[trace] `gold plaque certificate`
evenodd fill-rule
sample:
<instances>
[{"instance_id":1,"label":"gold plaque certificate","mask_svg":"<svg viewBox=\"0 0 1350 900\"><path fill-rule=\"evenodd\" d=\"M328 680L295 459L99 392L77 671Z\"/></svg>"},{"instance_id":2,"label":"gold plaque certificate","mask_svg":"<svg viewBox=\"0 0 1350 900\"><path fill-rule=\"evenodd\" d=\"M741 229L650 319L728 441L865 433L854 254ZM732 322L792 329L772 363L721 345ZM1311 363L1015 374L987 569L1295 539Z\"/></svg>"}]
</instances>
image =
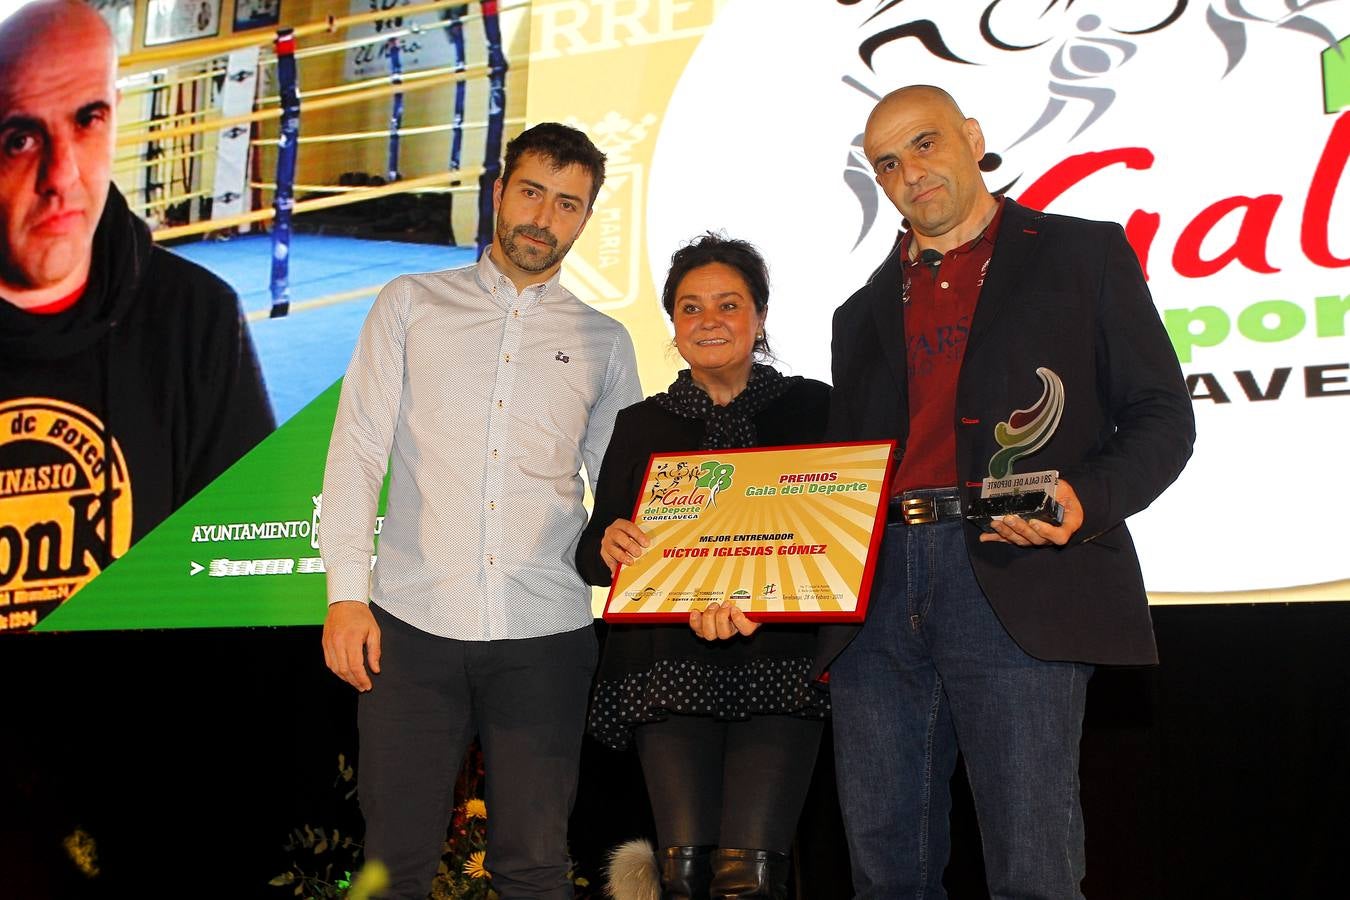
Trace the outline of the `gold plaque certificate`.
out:
<instances>
[{"instance_id":1,"label":"gold plaque certificate","mask_svg":"<svg viewBox=\"0 0 1350 900\"><path fill-rule=\"evenodd\" d=\"M733 602L756 621L861 622L885 521L887 477L894 441L653 454L632 519L652 541L638 561L617 570L604 613L606 621L682 622L709 603Z\"/></svg>"}]
</instances>

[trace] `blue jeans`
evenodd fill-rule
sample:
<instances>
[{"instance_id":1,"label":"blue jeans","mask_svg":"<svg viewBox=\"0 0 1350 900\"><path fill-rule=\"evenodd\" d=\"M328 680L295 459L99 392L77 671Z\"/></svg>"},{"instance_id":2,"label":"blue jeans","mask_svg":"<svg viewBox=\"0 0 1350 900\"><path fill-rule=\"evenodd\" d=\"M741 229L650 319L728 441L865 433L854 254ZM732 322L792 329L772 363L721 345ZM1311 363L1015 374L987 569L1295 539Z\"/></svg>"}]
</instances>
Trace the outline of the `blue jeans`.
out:
<instances>
[{"instance_id":1,"label":"blue jeans","mask_svg":"<svg viewBox=\"0 0 1350 900\"><path fill-rule=\"evenodd\" d=\"M1079 744L1090 665L1041 661L1028 656L1007 634L975 580L959 519L918 526L888 525L865 625L830 668L839 790L858 900L945 898L942 877L949 854L950 780L959 750L964 757L982 838L990 898L1080 898L1085 858L1078 778ZM1025 552L1055 552L1046 547Z\"/></svg>"}]
</instances>

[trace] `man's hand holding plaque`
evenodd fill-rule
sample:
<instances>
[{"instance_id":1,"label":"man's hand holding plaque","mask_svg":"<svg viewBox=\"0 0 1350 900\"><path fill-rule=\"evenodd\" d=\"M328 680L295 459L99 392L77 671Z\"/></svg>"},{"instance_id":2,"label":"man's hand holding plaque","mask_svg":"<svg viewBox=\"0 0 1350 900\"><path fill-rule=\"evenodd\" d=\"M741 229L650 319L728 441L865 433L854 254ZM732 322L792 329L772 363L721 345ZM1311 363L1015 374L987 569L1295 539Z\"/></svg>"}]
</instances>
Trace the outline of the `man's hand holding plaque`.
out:
<instances>
[{"instance_id":1,"label":"man's hand holding plaque","mask_svg":"<svg viewBox=\"0 0 1350 900\"><path fill-rule=\"evenodd\" d=\"M1027 516L1014 512L1006 512L987 520L981 527L987 530L980 537L981 542L1005 542L1022 546L1065 545L1083 522L1083 511L1076 494L1068 482L1058 479L1052 501L1056 513L1054 517ZM1036 510L1048 505L1036 500Z\"/></svg>"}]
</instances>

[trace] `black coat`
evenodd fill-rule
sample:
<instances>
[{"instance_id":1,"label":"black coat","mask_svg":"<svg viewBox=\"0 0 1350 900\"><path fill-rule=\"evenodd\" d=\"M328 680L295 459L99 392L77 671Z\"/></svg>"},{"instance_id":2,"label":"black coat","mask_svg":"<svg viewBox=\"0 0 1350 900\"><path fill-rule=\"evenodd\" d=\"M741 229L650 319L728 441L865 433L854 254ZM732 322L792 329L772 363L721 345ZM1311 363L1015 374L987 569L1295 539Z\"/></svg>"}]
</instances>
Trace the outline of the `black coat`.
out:
<instances>
[{"instance_id":1,"label":"black coat","mask_svg":"<svg viewBox=\"0 0 1350 900\"><path fill-rule=\"evenodd\" d=\"M620 695L637 708L636 721L663 718L663 681L676 669L703 673L696 678L709 697L722 696L713 703L715 717L734 718L759 711L814 716L823 715L828 703L808 674L817 651L818 628L814 625L770 623L748 638L738 637L724 641L705 641L683 624L614 624L609 628L598 669L597 699ZM610 585L611 577L599 554L603 532L617 518L632 519L651 453L693 451L701 447L705 424L666 411L650 398L620 411L600 470L592 516L579 541L576 559L579 572L590 585ZM821 442L827 422L828 385L808 379L800 379L754 417L757 447ZM616 748L626 742L626 722L616 729L611 710L597 702L591 711L591 732ZM765 689L759 702L742 689L752 681Z\"/></svg>"},{"instance_id":2,"label":"black coat","mask_svg":"<svg viewBox=\"0 0 1350 900\"><path fill-rule=\"evenodd\" d=\"M993 428L1015 410L1031 406L1043 392L1036 368L1051 368L1064 383L1065 401L1060 426L1046 445L1016 465L1017 472L1057 469L1078 495L1086 518L1068 545L1060 548L1023 548L1001 543L979 543L977 527L966 524L966 541L977 578L1001 622L1021 647L1034 658L1102 664L1146 664L1158 661L1142 576L1124 518L1147 507L1179 474L1190 455L1195 435L1193 412L1178 363L1135 256L1118 225L1041 213L1007 200L959 374L955 422L957 471L967 512L997 448ZM902 449L908 434L906 346L900 300L901 264L898 245L866 284L835 311L832 348L831 440L896 440ZM822 667L851 639L856 627L831 627L817 664Z\"/></svg>"}]
</instances>

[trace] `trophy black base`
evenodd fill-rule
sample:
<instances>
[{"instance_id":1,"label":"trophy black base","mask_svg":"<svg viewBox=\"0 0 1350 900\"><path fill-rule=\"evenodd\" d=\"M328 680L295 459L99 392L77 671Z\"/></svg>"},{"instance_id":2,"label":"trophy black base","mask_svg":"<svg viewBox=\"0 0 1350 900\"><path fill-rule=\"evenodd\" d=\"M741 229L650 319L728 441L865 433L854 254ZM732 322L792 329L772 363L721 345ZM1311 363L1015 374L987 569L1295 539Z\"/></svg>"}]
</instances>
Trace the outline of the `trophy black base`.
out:
<instances>
[{"instance_id":1,"label":"trophy black base","mask_svg":"<svg viewBox=\"0 0 1350 900\"><path fill-rule=\"evenodd\" d=\"M993 532L992 519L1013 514L1025 520L1039 519L1055 526L1062 524L1064 508L1054 497L1044 491L1030 491L1021 493L1012 493L986 498L978 498L971 503L970 512L966 518L978 526L982 531Z\"/></svg>"}]
</instances>

